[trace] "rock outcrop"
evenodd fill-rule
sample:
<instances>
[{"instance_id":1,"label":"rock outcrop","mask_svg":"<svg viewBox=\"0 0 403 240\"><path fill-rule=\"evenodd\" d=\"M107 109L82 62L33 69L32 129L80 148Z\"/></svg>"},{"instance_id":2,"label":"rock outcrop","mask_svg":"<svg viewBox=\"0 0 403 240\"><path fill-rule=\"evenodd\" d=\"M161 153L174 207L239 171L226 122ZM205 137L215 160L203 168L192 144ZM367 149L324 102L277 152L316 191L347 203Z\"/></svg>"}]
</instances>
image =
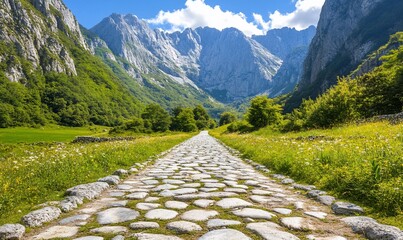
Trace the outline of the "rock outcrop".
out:
<instances>
[{"instance_id":1,"label":"rock outcrop","mask_svg":"<svg viewBox=\"0 0 403 240\"><path fill-rule=\"evenodd\" d=\"M303 73L297 90L287 104L288 109L299 105L302 99L310 97L314 98L337 82L337 76L346 76L352 71L372 52L387 42L391 34L403 29L403 20L400 13L403 12L403 3L399 0L360 0L356 1L342 0L327 0L323 6L316 34L311 43L307 57L305 60Z\"/></svg>"},{"instance_id":2,"label":"rock outcrop","mask_svg":"<svg viewBox=\"0 0 403 240\"><path fill-rule=\"evenodd\" d=\"M29 64L31 69L43 72L51 72L66 73L70 75L77 75L74 61L69 52L64 45L63 41L58 37L58 32L61 31L83 48L87 48L80 30L79 25L74 16L61 0L33 0L29 7L25 6L23 2L19 0L5 0L0 2L0 24L2 27L0 31L0 43L6 50L0 52L0 59L8 63L4 71L6 76L10 81L17 82L26 77L23 68L23 64ZM37 14L38 10L41 14Z\"/></svg>"}]
</instances>

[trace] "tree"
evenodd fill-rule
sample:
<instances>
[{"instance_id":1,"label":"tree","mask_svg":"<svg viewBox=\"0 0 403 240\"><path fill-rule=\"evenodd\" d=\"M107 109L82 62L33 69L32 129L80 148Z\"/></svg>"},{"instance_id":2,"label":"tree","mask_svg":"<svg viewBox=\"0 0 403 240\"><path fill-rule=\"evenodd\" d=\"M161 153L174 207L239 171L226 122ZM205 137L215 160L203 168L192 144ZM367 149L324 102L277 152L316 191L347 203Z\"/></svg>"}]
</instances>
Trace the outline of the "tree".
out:
<instances>
[{"instance_id":1,"label":"tree","mask_svg":"<svg viewBox=\"0 0 403 240\"><path fill-rule=\"evenodd\" d=\"M198 128L198 129L202 130L203 129L208 129L210 125L209 121L210 119L210 117L207 112L206 109L201 106L202 105L198 105L193 109L194 119L196 120L196 124Z\"/></svg>"},{"instance_id":2,"label":"tree","mask_svg":"<svg viewBox=\"0 0 403 240\"><path fill-rule=\"evenodd\" d=\"M280 123L282 117L281 113L282 109L280 105L276 104L273 99L270 99L266 96L258 96L251 100L251 104L248 110L247 115L247 121L256 129L264 127L268 125L274 125Z\"/></svg>"},{"instance_id":3,"label":"tree","mask_svg":"<svg viewBox=\"0 0 403 240\"><path fill-rule=\"evenodd\" d=\"M144 121L144 126L150 128L152 131L157 132L164 132L168 130L171 123L171 120L168 112L161 107L160 105L156 104L151 104L146 107L144 111L141 115Z\"/></svg>"},{"instance_id":4,"label":"tree","mask_svg":"<svg viewBox=\"0 0 403 240\"><path fill-rule=\"evenodd\" d=\"M181 111L176 115L178 116L173 117L172 126L171 124L172 128L171 129L176 131L191 132L196 131L198 130L192 109L188 108L181 108Z\"/></svg>"},{"instance_id":5,"label":"tree","mask_svg":"<svg viewBox=\"0 0 403 240\"><path fill-rule=\"evenodd\" d=\"M236 116L233 112L223 112L220 116L219 124L220 126L228 124L233 122L236 121L237 117Z\"/></svg>"},{"instance_id":6,"label":"tree","mask_svg":"<svg viewBox=\"0 0 403 240\"><path fill-rule=\"evenodd\" d=\"M88 124L89 115L88 108L85 103L80 103L72 105L71 105L61 111L59 115L60 115L60 122L62 125L78 127Z\"/></svg>"}]
</instances>

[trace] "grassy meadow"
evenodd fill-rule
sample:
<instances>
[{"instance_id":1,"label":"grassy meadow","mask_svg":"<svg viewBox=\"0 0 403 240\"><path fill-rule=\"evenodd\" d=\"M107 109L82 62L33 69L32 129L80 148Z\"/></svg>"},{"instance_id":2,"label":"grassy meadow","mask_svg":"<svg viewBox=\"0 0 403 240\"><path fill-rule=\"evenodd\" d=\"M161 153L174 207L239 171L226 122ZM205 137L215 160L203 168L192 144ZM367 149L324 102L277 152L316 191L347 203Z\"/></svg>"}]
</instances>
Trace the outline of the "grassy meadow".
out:
<instances>
[{"instance_id":1,"label":"grassy meadow","mask_svg":"<svg viewBox=\"0 0 403 240\"><path fill-rule=\"evenodd\" d=\"M0 128L0 144L32 143L45 142L69 142L73 140L76 136L100 136L107 135L108 128L100 126L82 127L74 127L76 128L54 125L53 125L36 128L22 127L8 128Z\"/></svg>"},{"instance_id":2,"label":"grassy meadow","mask_svg":"<svg viewBox=\"0 0 403 240\"><path fill-rule=\"evenodd\" d=\"M103 129L93 130L86 128L76 128L44 129L13 128L13 129L0 129L1 138L0 149L0 224L18 222L22 216L29 212L37 205L48 201L61 200L66 189L79 184L95 181L99 178L110 174L117 169L122 168L126 169L137 162L141 163L152 156L171 148L195 134L170 133L146 136L138 136L132 141L125 141L82 144L76 144L68 143L78 135L103 135Z\"/></svg>"},{"instance_id":3,"label":"grassy meadow","mask_svg":"<svg viewBox=\"0 0 403 240\"><path fill-rule=\"evenodd\" d=\"M266 166L274 172L285 174L302 183L314 184L319 188L328 191L336 197L357 203L367 208L367 213L382 222L394 225L403 228L403 124L393 125L384 122L347 125L346 126L324 130L317 130L289 133L282 133L266 128L247 134L226 133L226 127L222 127L209 132L227 145L240 151L245 158L249 158Z\"/></svg>"}]
</instances>

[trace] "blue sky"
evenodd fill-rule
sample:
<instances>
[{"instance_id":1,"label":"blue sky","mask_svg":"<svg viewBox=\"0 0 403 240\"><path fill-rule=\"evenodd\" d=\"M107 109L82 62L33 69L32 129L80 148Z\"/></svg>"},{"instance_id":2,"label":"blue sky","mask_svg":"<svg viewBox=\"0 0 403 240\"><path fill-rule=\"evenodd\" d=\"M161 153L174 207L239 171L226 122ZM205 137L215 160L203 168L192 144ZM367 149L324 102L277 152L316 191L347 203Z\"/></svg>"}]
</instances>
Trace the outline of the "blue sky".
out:
<instances>
[{"instance_id":1,"label":"blue sky","mask_svg":"<svg viewBox=\"0 0 403 240\"><path fill-rule=\"evenodd\" d=\"M210 0L147 0L143 1L137 0L63 0L72 11L83 26L90 28L97 24L104 18L114 13L129 14L137 15L139 18L147 20L154 27L158 27L170 31L182 30L189 27L192 28L208 26L220 29L231 27L236 27L248 35L257 34L263 34L268 30L274 28L289 27L293 27L299 30L303 29L311 25L316 25L324 0Z\"/></svg>"}]
</instances>

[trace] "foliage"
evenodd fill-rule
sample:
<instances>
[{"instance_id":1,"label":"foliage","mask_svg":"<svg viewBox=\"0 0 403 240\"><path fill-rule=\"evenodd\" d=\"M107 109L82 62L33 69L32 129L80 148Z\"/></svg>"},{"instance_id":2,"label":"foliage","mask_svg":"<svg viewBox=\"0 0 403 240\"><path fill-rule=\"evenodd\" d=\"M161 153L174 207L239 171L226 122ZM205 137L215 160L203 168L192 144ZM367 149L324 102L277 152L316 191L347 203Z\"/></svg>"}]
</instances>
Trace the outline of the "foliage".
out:
<instances>
[{"instance_id":1,"label":"foliage","mask_svg":"<svg viewBox=\"0 0 403 240\"><path fill-rule=\"evenodd\" d=\"M315 128L326 128L349 122L380 115L397 113L403 110L403 45L389 52L381 58L382 64L370 72L352 79L345 77L339 79L338 84L332 87L314 101L310 100L304 100L302 105L286 116L286 121L284 125L284 130L288 131ZM402 32L391 36L391 41L396 42L399 38L403 44Z\"/></svg>"},{"instance_id":2,"label":"foliage","mask_svg":"<svg viewBox=\"0 0 403 240\"><path fill-rule=\"evenodd\" d=\"M141 116L144 121L144 127L150 129L155 132L164 132L168 130L171 123L171 119L169 113L165 110L159 105L157 104L151 104L147 105L144 111Z\"/></svg>"},{"instance_id":3,"label":"foliage","mask_svg":"<svg viewBox=\"0 0 403 240\"><path fill-rule=\"evenodd\" d=\"M197 123L195 119L194 112L191 108L177 108L172 119L172 121L171 130L175 131L192 132L196 131L198 130Z\"/></svg>"},{"instance_id":4,"label":"foliage","mask_svg":"<svg viewBox=\"0 0 403 240\"><path fill-rule=\"evenodd\" d=\"M44 125L48 122L71 126L83 126L91 123L109 126L118 124L125 118L138 114L141 105L114 74L98 58L93 56L86 50L75 44L73 40L67 37L61 31L56 37L65 45L74 60L77 76L70 76L64 73L49 72L45 73L34 70L31 63L26 60L15 51L15 46L1 42L0 51L6 58L6 64L0 64L0 104L2 105L0 113L0 127ZM21 65L26 78L16 82L10 82L5 76L4 71L14 64ZM50 60L57 57L50 54L44 54L44 61ZM6 44L7 48L3 48Z\"/></svg>"},{"instance_id":5,"label":"foliage","mask_svg":"<svg viewBox=\"0 0 403 240\"><path fill-rule=\"evenodd\" d=\"M229 124L236 121L237 119L236 115L234 114L236 113L230 112L224 112L220 115L219 126L223 126L224 125Z\"/></svg>"},{"instance_id":6,"label":"foliage","mask_svg":"<svg viewBox=\"0 0 403 240\"><path fill-rule=\"evenodd\" d=\"M229 146L240 150L244 157L252 159L266 166L274 172L288 175L298 181L310 184L315 184L318 188L330 191L338 197L361 203L371 208L373 212L391 216L401 216L403 212L403 184L402 180L403 172L403 124L395 125L381 122L379 123L369 123L358 125L349 125L327 130L312 130L304 132L290 133L283 133L266 128L249 134L225 134L226 128L224 127L211 131L212 135L220 139Z\"/></svg>"},{"instance_id":7,"label":"foliage","mask_svg":"<svg viewBox=\"0 0 403 240\"><path fill-rule=\"evenodd\" d=\"M232 133L237 132L243 133L250 132L254 130L254 127L247 121L244 120L240 121L236 121L232 123L228 126L227 131Z\"/></svg>"},{"instance_id":8,"label":"foliage","mask_svg":"<svg viewBox=\"0 0 403 240\"><path fill-rule=\"evenodd\" d=\"M345 79L338 82L337 86L329 89L325 94L320 97L312 104L310 106L306 104L305 107L309 107L312 109L307 109L304 111L309 113L306 120L306 125L310 127L318 128L325 127L331 127L335 125L359 119L360 115L356 109L358 98L360 94L361 90L356 83Z\"/></svg>"},{"instance_id":9,"label":"foliage","mask_svg":"<svg viewBox=\"0 0 403 240\"><path fill-rule=\"evenodd\" d=\"M247 121L256 129L264 127L268 125L274 125L279 124L282 118L281 111L282 111L281 106L275 103L273 99L270 99L266 96L258 96L251 100L250 106L247 113Z\"/></svg>"},{"instance_id":10,"label":"foliage","mask_svg":"<svg viewBox=\"0 0 403 240\"><path fill-rule=\"evenodd\" d=\"M126 169L138 162L142 162L163 151L169 149L193 135L190 134L172 134L164 136L155 136L139 137L134 141L125 141L83 144L50 143L34 144L14 144L0 145L0 186L0 225L6 223L17 222L37 205L48 201L61 200L65 190L76 185L95 181L101 177L105 176L120 168Z\"/></svg>"},{"instance_id":11,"label":"foliage","mask_svg":"<svg viewBox=\"0 0 403 240\"><path fill-rule=\"evenodd\" d=\"M132 132L135 133L143 133L147 132L145 127L144 125L144 121L142 118L134 117L132 119L120 125L113 128L108 132L111 134L122 133L126 131Z\"/></svg>"},{"instance_id":12,"label":"foliage","mask_svg":"<svg viewBox=\"0 0 403 240\"><path fill-rule=\"evenodd\" d=\"M209 123L210 117L207 112L201 105L197 105L193 110L194 118L196 121L197 128L200 130L208 129L210 128L210 124Z\"/></svg>"}]
</instances>

